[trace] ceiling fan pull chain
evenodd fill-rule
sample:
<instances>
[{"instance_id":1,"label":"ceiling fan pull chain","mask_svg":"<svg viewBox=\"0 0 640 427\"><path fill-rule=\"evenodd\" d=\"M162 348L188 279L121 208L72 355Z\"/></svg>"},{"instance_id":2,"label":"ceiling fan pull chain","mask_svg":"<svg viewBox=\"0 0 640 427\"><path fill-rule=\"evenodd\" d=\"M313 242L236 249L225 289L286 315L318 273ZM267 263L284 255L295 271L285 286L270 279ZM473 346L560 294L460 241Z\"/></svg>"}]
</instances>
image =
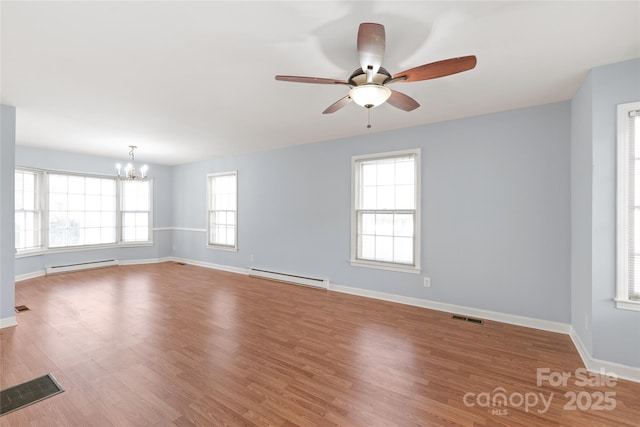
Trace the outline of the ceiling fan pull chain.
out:
<instances>
[{"instance_id":1,"label":"ceiling fan pull chain","mask_svg":"<svg viewBox=\"0 0 640 427\"><path fill-rule=\"evenodd\" d=\"M371 108L367 108L368 116L368 122L367 127L368 129L371 128Z\"/></svg>"}]
</instances>

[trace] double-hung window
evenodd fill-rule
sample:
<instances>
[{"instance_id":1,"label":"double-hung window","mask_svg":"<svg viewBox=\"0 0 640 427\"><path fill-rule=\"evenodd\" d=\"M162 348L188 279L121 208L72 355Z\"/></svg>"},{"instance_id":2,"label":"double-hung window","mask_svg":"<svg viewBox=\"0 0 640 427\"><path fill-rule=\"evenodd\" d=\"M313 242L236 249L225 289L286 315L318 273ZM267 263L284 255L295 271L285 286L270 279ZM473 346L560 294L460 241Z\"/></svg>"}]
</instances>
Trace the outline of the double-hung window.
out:
<instances>
[{"instance_id":1,"label":"double-hung window","mask_svg":"<svg viewBox=\"0 0 640 427\"><path fill-rule=\"evenodd\" d=\"M26 170L15 170L15 248L20 251L30 251L40 249L42 244L41 233L41 219L42 211L40 195L41 187L41 176L38 172Z\"/></svg>"},{"instance_id":2,"label":"double-hung window","mask_svg":"<svg viewBox=\"0 0 640 427\"><path fill-rule=\"evenodd\" d=\"M617 185L617 285L616 306L620 308L640 311L640 102L618 105Z\"/></svg>"},{"instance_id":3,"label":"double-hung window","mask_svg":"<svg viewBox=\"0 0 640 427\"><path fill-rule=\"evenodd\" d=\"M237 249L237 171L208 175L208 225L207 229L208 241L209 246L227 249Z\"/></svg>"},{"instance_id":4,"label":"double-hung window","mask_svg":"<svg viewBox=\"0 0 640 427\"><path fill-rule=\"evenodd\" d=\"M419 273L420 265L420 240L419 190L420 150L416 150L352 157L352 166L353 205L352 212L351 261L353 265L404 271Z\"/></svg>"},{"instance_id":5,"label":"double-hung window","mask_svg":"<svg viewBox=\"0 0 640 427\"><path fill-rule=\"evenodd\" d=\"M147 180L145 181L121 181L121 228L122 232L121 241L124 243L132 243L149 242L151 233L151 190L151 182Z\"/></svg>"}]
</instances>

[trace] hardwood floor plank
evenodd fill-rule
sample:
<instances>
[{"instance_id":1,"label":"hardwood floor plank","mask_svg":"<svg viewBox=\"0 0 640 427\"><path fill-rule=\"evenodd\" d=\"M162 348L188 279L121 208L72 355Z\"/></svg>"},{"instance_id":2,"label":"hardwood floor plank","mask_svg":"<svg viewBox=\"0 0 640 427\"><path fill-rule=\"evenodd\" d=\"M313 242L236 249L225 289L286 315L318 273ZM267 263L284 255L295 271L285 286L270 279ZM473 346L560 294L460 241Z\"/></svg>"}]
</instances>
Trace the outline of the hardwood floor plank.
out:
<instances>
[{"instance_id":1,"label":"hardwood floor plank","mask_svg":"<svg viewBox=\"0 0 640 427\"><path fill-rule=\"evenodd\" d=\"M22 281L16 285L16 305L25 304L31 309L17 314L19 326L0 330L0 384L3 389L51 371L67 391L51 398L2 417L0 424L10 426L198 426L361 426L365 427L462 426L640 426L640 384L618 379L616 386L577 386L574 378L565 385L536 384L538 368L549 368L549 372L574 374L583 366L569 336L488 321L481 326L453 320L451 314L174 263L123 266L61 274ZM571 408L569 396L583 394L581 399L597 399L599 394L612 393L616 406L613 410ZM516 404L521 399L549 398L549 406ZM501 391L515 400L503 406L490 404Z\"/></svg>"}]
</instances>

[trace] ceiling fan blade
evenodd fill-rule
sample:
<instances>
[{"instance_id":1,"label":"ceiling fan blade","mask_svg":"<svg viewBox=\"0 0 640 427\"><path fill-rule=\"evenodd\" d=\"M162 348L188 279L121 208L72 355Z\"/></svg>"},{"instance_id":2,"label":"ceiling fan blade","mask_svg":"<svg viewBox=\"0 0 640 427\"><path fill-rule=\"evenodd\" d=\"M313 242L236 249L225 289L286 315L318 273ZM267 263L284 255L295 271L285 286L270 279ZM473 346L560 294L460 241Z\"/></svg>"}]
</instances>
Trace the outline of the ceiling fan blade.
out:
<instances>
[{"instance_id":1,"label":"ceiling fan blade","mask_svg":"<svg viewBox=\"0 0 640 427\"><path fill-rule=\"evenodd\" d=\"M362 71L367 74L367 82L371 82L381 66L385 50L385 30L383 25L374 23L361 23L359 27L357 42L357 48Z\"/></svg>"},{"instance_id":2,"label":"ceiling fan blade","mask_svg":"<svg viewBox=\"0 0 640 427\"><path fill-rule=\"evenodd\" d=\"M322 114L329 114L334 112L342 108L351 102L351 98L347 95L334 103L322 112L324 113Z\"/></svg>"},{"instance_id":3,"label":"ceiling fan blade","mask_svg":"<svg viewBox=\"0 0 640 427\"><path fill-rule=\"evenodd\" d=\"M302 83L325 84L343 84L348 85L347 81L341 80L337 80L325 78L310 77L298 76L276 75L275 79L280 81L297 82Z\"/></svg>"},{"instance_id":4,"label":"ceiling fan blade","mask_svg":"<svg viewBox=\"0 0 640 427\"><path fill-rule=\"evenodd\" d=\"M387 101L391 105L395 107L404 111L411 111L419 107L420 105L416 100L403 93L396 91L392 90L391 94Z\"/></svg>"},{"instance_id":5,"label":"ceiling fan blade","mask_svg":"<svg viewBox=\"0 0 640 427\"><path fill-rule=\"evenodd\" d=\"M476 66L477 60L475 56L471 55L472 56L459 57L426 64L398 73L393 76L394 80L401 77L406 77L402 82L409 82L427 80L446 76L458 73L472 69Z\"/></svg>"}]
</instances>

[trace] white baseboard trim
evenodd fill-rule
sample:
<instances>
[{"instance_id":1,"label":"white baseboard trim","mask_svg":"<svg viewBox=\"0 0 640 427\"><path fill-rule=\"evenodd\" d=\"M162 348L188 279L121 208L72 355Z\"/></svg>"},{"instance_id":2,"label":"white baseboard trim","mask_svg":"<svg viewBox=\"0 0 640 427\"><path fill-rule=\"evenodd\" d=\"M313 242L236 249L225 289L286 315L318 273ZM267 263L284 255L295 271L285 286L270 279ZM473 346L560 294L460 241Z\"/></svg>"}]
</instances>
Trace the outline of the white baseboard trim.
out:
<instances>
[{"instance_id":1,"label":"white baseboard trim","mask_svg":"<svg viewBox=\"0 0 640 427\"><path fill-rule=\"evenodd\" d=\"M598 373L614 374L618 378L640 383L640 368L619 364L618 363L605 361L591 357L586 347L573 327L571 327L569 335L581 358L587 370L591 372Z\"/></svg>"},{"instance_id":2,"label":"white baseboard trim","mask_svg":"<svg viewBox=\"0 0 640 427\"><path fill-rule=\"evenodd\" d=\"M219 270L229 272L245 275L249 275L249 269L211 263L199 261L189 259L177 258L175 257L170 259L175 262L181 262L187 264Z\"/></svg>"},{"instance_id":3,"label":"white baseboard trim","mask_svg":"<svg viewBox=\"0 0 640 427\"><path fill-rule=\"evenodd\" d=\"M17 324L16 318L17 317L13 316L12 317L4 318L0 319L0 329L16 326Z\"/></svg>"},{"instance_id":4,"label":"white baseboard trim","mask_svg":"<svg viewBox=\"0 0 640 427\"><path fill-rule=\"evenodd\" d=\"M17 275L15 277L15 282L17 282L34 278L39 277L46 275L46 272L43 268L43 270Z\"/></svg>"},{"instance_id":5,"label":"white baseboard trim","mask_svg":"<svg viewBox=\"0 0 640 427\"><path fill-rule=\"evenodd\" d=\"M121 265L132 265L147 264L151 264L174 261L172 257L164 257L162 258L143 259L129 260L120 260L119 263Z\"/></svg>"},{"instance_id":6,"label":"white baseboard trim","mask_svg":"<svg viewBox=\"0 0 640 427\"><path fill-rule=\"evenodd\" d=\"M564 334L568 334L570 330L570 325L563 323L532 318L523 316L508 314L486 310L416 298L351 287L329 283L329 290L393 302L408 305L469 316L526 327Z\"/></svg>"}]
</instances>

